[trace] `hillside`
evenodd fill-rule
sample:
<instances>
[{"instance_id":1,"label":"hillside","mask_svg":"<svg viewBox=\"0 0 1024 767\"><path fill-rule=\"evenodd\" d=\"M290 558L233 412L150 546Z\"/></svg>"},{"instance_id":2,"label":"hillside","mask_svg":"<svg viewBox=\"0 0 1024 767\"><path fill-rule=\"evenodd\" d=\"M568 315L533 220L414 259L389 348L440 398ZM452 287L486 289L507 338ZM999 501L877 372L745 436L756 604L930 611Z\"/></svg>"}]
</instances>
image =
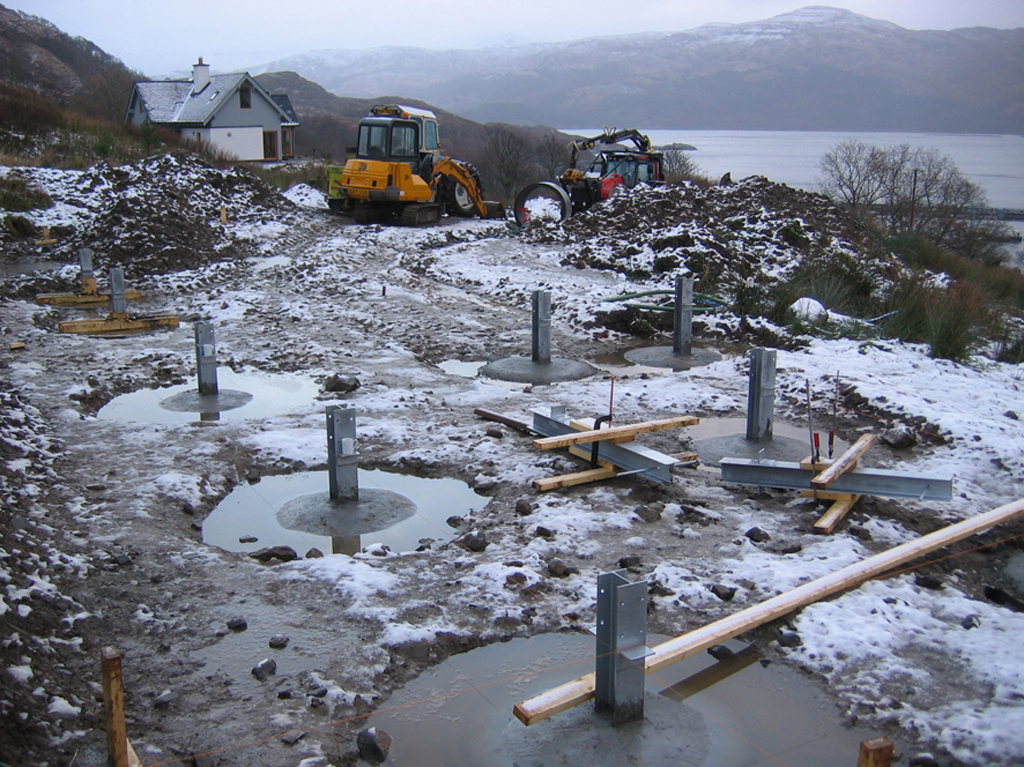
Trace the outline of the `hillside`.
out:
<instances>
[{"instance_id":1,"label":"hillside","mask_svg":"<svg viewBox=\"0 0 1024 767\"><path fill-rule=\"evenodd\" d=\"M370 50L326 50L266 63L252 71L292 70L338 94L370 97L383 92L405 92L480 122L497 121L579 127L635 124L641 116L646 128L705 129L919 131L1018 133L1024 123L1024 29L1002 30L984 28L917 32L838 9L813 7L758 22L710 25L687 31L588 39L562 43L447 51L395 47Z\"/></svg>"}]
</instances>

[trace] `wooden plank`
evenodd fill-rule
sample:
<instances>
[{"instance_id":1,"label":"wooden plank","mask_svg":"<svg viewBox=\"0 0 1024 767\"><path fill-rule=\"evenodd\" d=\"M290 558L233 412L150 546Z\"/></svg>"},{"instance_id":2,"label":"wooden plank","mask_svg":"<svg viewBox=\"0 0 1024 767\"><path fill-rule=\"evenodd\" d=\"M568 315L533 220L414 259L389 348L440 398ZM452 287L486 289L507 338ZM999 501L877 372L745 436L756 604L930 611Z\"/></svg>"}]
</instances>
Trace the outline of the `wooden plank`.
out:
<instances>
[{"instance_id":1,"label":"wooden plank","mask_svg":"<svg viewBox=\"0 0 1024 767\"><path fill-rule=\"evenodd\" d=\"M84 291L80 293L59 293L37 294L36 299L37 303L49 305L61 305L65 306L76 305L89 305L109 303L111 297L109 292L94 292ZM126 289L125 294L126 300L141 300L141 295L139 291L134 289Z\"/></svg>"},{"instance_id":2,"label":"wooden plank","mask_svg":"<svg viewBox=\"0 0 1024 767\"><path fill-rule=\"evenodd\" d=\"M696 452L688 451L677 453L669 454L670 457L684 464L699 462L699 456Z\"/></svg>"},{"instance_id":3,"label":"wooden plank","mask_svg":"<svg viewBox=\"0 0 1024 767\"><path fill-rule=\"evenodd\" d=\"M894 749L894 745L888 737L883 736L861 742L858 757L857 767L890 767Z\"/></svg>"},{"instance_id":4,"label":"wooden plank","mask_svg":"<svg viewBox=\"0 0 1024 767\"><path fill-rule=\"evenodd\" d=\"M844 498L837 498L825 513L819 518L813 527L814 532L822 534L831 534L839 523L858 501L862 497L859 495L849 495Z\"/></svg>"},{"instance_id":5,"label":"wooden plank","mask_svg":"<svg viewBox=\"0 0 1024 767\"><path fill-rule=\"evenodd\" d=\"M1024 515L1024 498L999 507L893 548L726 617L701 628L659 644L645 661L645 673L652 674L672 664L812 603L846 590L934 551ZM514 706L514 715L526 725L530 725L594 698L594 674L591 673Z\"/></svg>"},{"instance_id":6,"label":"wooden plank","mask_svg":"<svg viewBox=\"0 0 1024 767\"><path fill-rule=\"evenodd\" d=\"M511 417L481 408L474 409L474 414L484 419L496 422L525 433L532 434L534 431L529 423L515 419Z\"/></svg>"},{"instance_id":7,"label":"wooden plank","mask_svg":"<svg viewBox=\"0 0 1024 767\"><path fill-rule=\"evenodd\" d=\"M614 467L599 467L578 472L546 478L534 480L532 485L541 492L560 488L573 486L612 478L619 473Z\"/></svg>"},{"instance_id":8,"label":"wooden plank","mask_svg":"<svg viewBox=\"0 0 1024 767\"><path fill-rule=\"evenodd\" d=\"M604 429L584 431L573 434L559 435L534 440L533 447L540 450L547 450L561 448L598 441L613 441L623 437L698 424L700 419L692 416L680 416L672 418L650 421L632 425L614 426Z\"/></svg>"},{"instance_id":9,"label":"wooden plank","mask_svg":"<svg viewBox=\"0 0 1024 767\"><path fill-rule=\"evenodd\" d=\"M90 333L107 333L136 330L146 330L161 326L172 328L177 328L179 324L179 317L172 315L158 315L137 319L113 316L107 318L75 320L60 322L58 328L60 332L89 334Z\"/></svg>"},{"instance_id":10,"label":"wooden plank","mask_svg":"<svg viewBox=\"0 0 1024 767\"><path fill-rule=\"evenodd\" d=\"M827 489L843 474L852 470L856 467L860 457L877 441L878 436L874 434L864 434L848 449L826 469L811 480L811 484L813 488L822 490Z\"/></svg>"},{"instance_id":11,"label":"wooden plank","mask_svg":"<svg viewBox=\"0 0 1024 767\"><path fill-rule=\"evenodd\" d=\"M102 680L106 723L108 756L111 767L129 767L128 746L124 709L124 694L121 661L121 655L115 648L108 646L101 649L101 658Z\"/></svg>"}]
</instances>

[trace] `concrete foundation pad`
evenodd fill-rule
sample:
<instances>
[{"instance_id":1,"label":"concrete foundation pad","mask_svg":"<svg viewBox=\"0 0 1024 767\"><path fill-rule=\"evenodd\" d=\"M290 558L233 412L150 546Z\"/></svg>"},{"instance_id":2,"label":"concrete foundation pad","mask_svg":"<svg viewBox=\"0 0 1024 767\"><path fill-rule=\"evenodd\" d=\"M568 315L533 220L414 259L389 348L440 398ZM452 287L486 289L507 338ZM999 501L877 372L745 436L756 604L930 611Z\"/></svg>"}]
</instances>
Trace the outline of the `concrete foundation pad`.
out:
<instances>
[{"instance_id":1,"label":"concrete foundation pad","mask_svg":"<svg viewBox=\"0 0 1024 767\"><path fill-rule=\"evenodd\" d=\"M754 460L758 459L784 461L801 461L811 453L809 442L785 437L774 436L770 441L755 442L746 440L744 432L738 434L713 437L693 441L693 449L698 455L703 465L718 466L723 457Z\"/></svg>"},{"instance_id":2,"label":"concrete foundation pad","mask_svg":"<svg viewBox=\"0 0 1024 767\"><path fill-rule=\"evenodd\" d=\"M166 410L177 412L214 413L231 410L247 405L253 398L253 394L235 390L221 389L215 394L201 394L197 391L186 391L170 397L159 402L160 407Z\"/></svg>"},{"instance_id":3,"label":"concrete foundation pad","mask_svg":"<svg viewBox=\"0 0 1024 767\"><path fill-rule=\"evenodd\" d=\"M277 523L286 528L320 535L341 536L353 536L382 531L412 516L417 510L416 504L405 496L391 491L371 488L359 490L359 500L333 502L328 492L300 496L285 503L277 512Z\"/></svg>"},{"instance_id":4,"label":"concrete foundation pad","mask_svg":"<svg viewBox=\"0 0 1024 767\"><path fill-rule=\"evenodd\" d=\"M671 368L675 371L685 370L710 364L721 359L721 355L713 349L693 346L689 356L678 356L673 353L673 346L657 346L655 347L641 347L627 351L624 355L625 359L634 364L655 367Z\"/></svg>"},{"instance_id":5,"label":"concrete foundation pad","mask_svg":"<svg viewBox=\"0 0 1024 767\"><path fill-rule=\"evenodd\" d=\"M534 384L548 384L563 381L571 381L584 379L600 372L598 369L583 361L561 358L553 358L547 363L534 362L532 358L520 357L513 357L496 360L488 363L479 370L480 376L506 381Z\"/></svg>"}]
</instances>

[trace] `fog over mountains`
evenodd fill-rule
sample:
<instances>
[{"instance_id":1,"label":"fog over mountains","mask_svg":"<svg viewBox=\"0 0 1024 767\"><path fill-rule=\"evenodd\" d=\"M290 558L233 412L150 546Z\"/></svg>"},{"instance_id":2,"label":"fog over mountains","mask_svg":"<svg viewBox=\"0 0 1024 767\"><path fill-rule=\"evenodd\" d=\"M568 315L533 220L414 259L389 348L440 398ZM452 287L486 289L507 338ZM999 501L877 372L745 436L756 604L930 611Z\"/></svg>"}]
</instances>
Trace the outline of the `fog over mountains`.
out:
<instances>
[{"instance_id":1,"label":"fog over mountains","mask_svg":"<svg viewBox=\"0 0 1024 767\"><path fill-rule=\"evenodd\" d=\"M647 129L772 129L1020 133L1024 127L1024 29L967 28L948 31L916 31L835 8L811 7L758 22L708 25L686 32L662 32L555 43L440 51L418 48L390 47L367 50L320 50L249 68L254 73L291 70L341 96L372 98L393 94L419 99L474 120L573 127L630 126L640 123Z\"/></svg>"}]
</instances>

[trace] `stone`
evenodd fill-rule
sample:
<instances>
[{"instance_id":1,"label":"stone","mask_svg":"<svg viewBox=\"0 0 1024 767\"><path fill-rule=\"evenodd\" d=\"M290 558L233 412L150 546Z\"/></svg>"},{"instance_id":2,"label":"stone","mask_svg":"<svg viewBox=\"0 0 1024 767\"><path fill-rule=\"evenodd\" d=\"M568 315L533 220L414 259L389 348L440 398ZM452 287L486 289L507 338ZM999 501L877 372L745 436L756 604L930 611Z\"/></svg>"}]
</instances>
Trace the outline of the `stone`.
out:
<instances>
[{"instance_id":1,"label":"stone","mask_svg":"<svg viewBox=\"0 0 1024 767\"><path fill-rule=\"evenodd\" d=\"M251 553L248 556L265 564L270 564L276 561L285 562L292 561L298 558L298 556L294 549L289 546L281 545L277 546L267 547Z\"/></svg>"},{"instance_id":2,"label":"stone","mask_svg":"<svg viewBox=\"0 0 1024 767\"><path fill-rule=\"evenodd\" d=\"M541 538L550 540L555 536L554 532L543 526L538 526L535 531L535 536Z\"/></svg>"},{"instance_id":3,"label":"stone","mask_svg":"<svg viewBox=\"0 0 1024 767\"><path fill-rule=\"evenodd\" d=\"M1004 411L1003 416L1012 420L1019 420L1019 414L1012 410L1009 410L1005 412Z\"/></svg>"},{"instance_id":4,"label":"stone","mask_svg":"<svg viewBox=\"0 0 1024 767\"><path fill-rule=\"evenodd\" d=\"M352 375L339 373L331 376L326 379L323 385L324 392L339 393L349 393L358 389L361 385L359 379Z\"/></svg>"},{"instance_id":5,"label":"stone","mask_svg":"<svg viewBox=\"0 0 1024 767\"><path fill-rule=\"evenodd\" d=\"M553 558L548 563L548 572L551 576L560 578L579 573L578 569L565 563L560 558Z\"/></svg>"},{"instance_id":6,"label":"stone","mask_svg":"<svg viewBox=\"0 0 1024 767\"><path fill-rule=\"evenodd\" d=\"M371 764L380 764L386 760L392 743L392 738L386 732L375 727L371 727L360 731L357 735L357 747L360 757Z\"/></svg>"},{"instance_id":7,"label":"stone","mask_svg":"<svg viewBox=\"0 0 1024 767\"><path fill-rule=\"evenodd\" d=\"M270 638L269 642L269 646L274 649L282 649L286 647L290 640L288 636L280 635L275 635Z\"/></svg>"},{"instance_id":8,"label":"stone","mask_svg":"<svg viewBox=\"0 0 1024 767\"><path fill-rule=\"evenodd\" d=\"M463 525L465 521L463 517L458 515L451 515L446 519L446 523L449 527L457 529Z\"/></svg>"},{"instance_id":9,"label":"stone","mask_svg":"<svg viewBox=\"0 0 1024 767\"><path fill-rule=\"evenodd\" d=\"M628 555L620 558L618 561L618 566L633 572L639 571L642 565L641 559L639 555Z\"/></svg>"},{"instance_id":10,"label":"stone","mask_svg":"<svg viewBox=\"0 0 1024 767\"><path fill-rule=\"evenodd\" d=\"M726 586L722 584L714 584L709 588L713 594L723 601L731 601L735 594L737 589L733 587Z\"/></svg>"},{"instance_id":11,"label":"stone","mask_svg":"<svg viewBox=\"0 0 1024 767\"><path fill-rule=\"evenodd\" d=\"M299 730L287 733L279 738L281 742L287 745L293 745L306 735L306 731Z\"/></svg>"},{"instance_id":12,"label":"stone","mask_svg":"<svg viewBox=\"0 0 1024 767\"><path fill-rule=\"evenodd\" d=\"M263 682L276 674L276 662L272 659L262 659L253 669L251 673L258 681Z\"/></svg>"},{"instance_id":13,"label":"stone","mask_svg":"<svg viewBox=\"0 0 1024 767\"><path fill-rule=\"evenodd\" d=\"M901 424L889 429L882 433L881 440L894 449L907 449L917 445L917 439L913 431L906 426Z\"/></svg>"},{"instance_id":14,"label":"stone","mask_svg":"<svg viewBox=\"0 0 1024 767\"><path fill-rule=\"evenodd\" d=\"M649 505L640 505L635 508L634 512L640 519L646 523L653 523L660 520L663 508L662 504L660 508L656 503Z\"/></svg>"},{"instance_id":15,"label":"stone","mask_svg":"<svg viewBox=\"0 0 1024 767\"><path fill-rule=\"evenodd\" d=\"M533 510L533 506L529 500L525 498L519 498L515 505L515 513L520 516L526 516L531 514Z\"/></svg>"},{"instance_id":16,"label":"stone","mask_svg":"<svg viewBox=\"0 0 1024 767\"><path fill-rule=\"evenodd\" d=\"M766 542L771 540L771 535L759 527L756 526L746 531L745 536L753 542L758 543Z\"/></svg>"},{"instance_id":17,"label":"stone","mask_svg":"<svg viewBox=\"0 0 1024 767\"><path fill-rule=\"evenodd\" d=\"M255 536L249 535L246 535L239 537L238 542L242 544L246 544L258 542L258 538Z\"/></svg>"},{"instance_id":18,"label":"stone","mask_svg":"<svg viewBox=\"0 0 1024 767\"><path fill-rule=\"evenodd\" d=\"M802 641L799 635L795 632L783 632L778 638L778 643L782 646L788 648L794 648L802 645Z\"/></svg>"},{"instance_id":19,"label":"stone","mask_svg":"<svg viewBox=\"0 0 1024 767\"><path fill-rule=\"evenodd\" d=\"M910 767L938 767L938 762L932 754L924 752L916 755L910 758L908 765Z\"/></svg>"},{"instance_id":20,"label":"stone","mask_svg":"<svg viewBox=\"0 0 1024 767\"><path fill-rule=\"evenodd\" d=\"M486 435L493 438L497 439L501 439L505 436L503 430L496 426L491 426L486 429Z\"/></svg>"},{"instance_id":21,"label":"stone","mask_svg":"<svg viewBox=\"0 0 1024 767\"><path fill-rule=\"evenodd\" d=\"M722 661L732 657L735 653L725 645L719 644L708 648L707 652L714 658L719 661Z\"/></svg>"},{"instance_id":22,"label":"stone","mask_svg":"<svg viewBox=\"0 0 1024 767\"><path fill-rule=\"evenodd\" d=\"M472 531L460 537L457 542L470 551L476 553L481 552L487 547L488 543L485 533L481 531Z\"/></svg>"},{"instance_id":23,"label":"stone","mask_svg":"<svg viewBox=\"0 0 1024 767\"><path fill-rule=\"evenodd\" d=\"M307 551L305 555L305 559L324 558L324 553L319 549L314 547Z\"/></svg>"},{"instance_id":24,"label":"stone","mask_svg":"<svg viewBox=\"0 0 1024 767\"><path fill-rule=\"evenodd\" d=\"M920 587L932 590L938 590L943 587L943 583L942 579L936 576L919 572L915 576L915 584Z\"/></svg>"},{"instance_id":25,"label":"stone","mask_svg":"<svg viewBox=\"0 0 1024 767\"><path fill-rule=\"evenodd\" d=\"M233 631L243 631L247 629L247 620L241 616L235 616L227 621L227 627Z\"/></svg>"},{"instance_id":26,"label":"stone","mask_svg":"<svg viewBox=\"0 0 1024 767\"><path fill-rule=\"evenodd\" d=\"M969 614L961 621L961 625L963 628L968 630L979 627L981 624L981 619L979 615L975 614Z\"/></svg>"},{"instance_id":27,"label":"stone","mask_svg":"<svg viewBox=\"0 0 1024 767\"><path fill-rule=\"evenodd\" d=\"M179 697L177 693L168 689L159 694L154 700L154 707L159 708L165 708Z\"/></svg>"}]
</instances>

